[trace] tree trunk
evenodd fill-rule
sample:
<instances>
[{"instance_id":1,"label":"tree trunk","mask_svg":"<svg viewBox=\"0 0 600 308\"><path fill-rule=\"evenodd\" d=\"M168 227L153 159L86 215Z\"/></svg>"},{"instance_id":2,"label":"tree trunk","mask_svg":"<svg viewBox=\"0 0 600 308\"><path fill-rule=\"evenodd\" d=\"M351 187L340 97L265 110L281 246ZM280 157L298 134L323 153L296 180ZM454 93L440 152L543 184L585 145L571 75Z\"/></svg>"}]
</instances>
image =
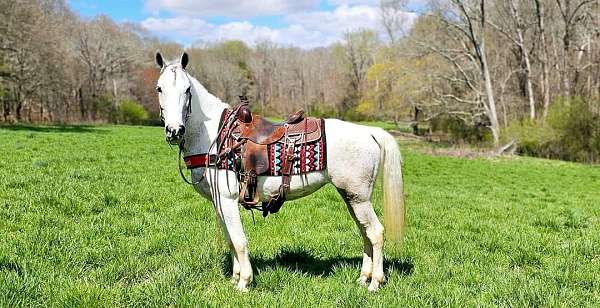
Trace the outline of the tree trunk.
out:
<instances>
[{"instance_id":1,"label":"tree trunk","mask_svg":"<svg viewBox=\"0 0 600 308\"><path fill-rule=\"evenodd\" d=\"M487 101L487 111L490 122L490 126L492 133L494 145L498 146L500 137L500 128L498 120L491 78L487 61L485 46L485 8L483 0L481 1L482 20L481 39L479 45L474 38L475 48L479 50L478 54L480 59L480 68L483 76Z\"/></svg>"},{"instance_id":2,"label":"tree trunk","mask_svg":"<svg viewBox=\"0 0 600 308\"><path fill-rule=\"evenodd\" d=\"M15 111L16 111L16 118L19 123L22 119L22 114L23 104L20 98L20 94L19 97L17 99L17 103Z\"/></svg>"},{"instance_id":3,"label":"tree trunk","mask_svg":"<svg viewBox=\"0 0 600 308\"><path fill-rule=\"evenodd\" d=\"M569 29L565 29L566 32L563 38L563 62L562 75L563 89L565 98L569 98L571 94L571 89L569 77L569 62L568 58L569 56L570 42L570 38Z\"/></svg>"},{"instance_id":4,"label":"tree trunk","mask_svg":"<svg viewBox=\"0 0 600 308\"><path fill-rule=\"evenodd\" d=\"M414 109L414 114L412 127L413 129L413 134L415 135L419 135L419 129L418 120L420 112L420 110L415 104Z\"/></svg>"},{"instance_id":5,"label":"tree trunk","mask_svg":"<svg viewBox=\"0 0 600 308\"><path fill-rule=\"evenodd\" d=\"M112 112L112 116L110 116L110 121L115 123L119 123L117 113L119 108L118 103L118 91L117 82L115 78L112 79L113 87L113 93Z\"/></svg>"},{"instance_id":6,"label":"tree trunk","mask_svg":"<svg viewBox=\"0 0 600 308\"><path fill-rule=\"evenodd\" d=\"M10 101L7 97L3 97L3 111L4 121L8 121L8 119L10 115Z\"/></svg>"},{"instance_id":7,"label":"tree trunk","mask_svg":"<svg viewBox=\"0 0 600 308\"><path fill-rule=\"evenodd\" d=\"M82 88L80 87L78 90L77 98L79 102L81 116L81 120L85 120L86 118L86 110L83 98Z\"/></svg>"},{"instance_id":8,"label":"tree trunk","mask_svg":"<svg viewBox=\"0 0 600 308\"><path fill-rule=\"evenodd\" d=\"M526 50L523 47L523 54L526 68L525 69L526 81L528 96L530 112L530 118L531 120L535 120L535 104L533 91L531 77L531 67L529 57Z\"/></svg>"},{"instance_id":9,"label":"tree trunk","mask_svg":"<svg viewBox=\"0 0 600 308\"><path fill-rule=\"evenodd\" d=\"M529 55L524 45L524 40L522 30L518 27L517 31L519 43L519 47L525 66L526 89L527 93L529 106L530 115L530 120L535 120L535 103L533 90L532 86L531 67Z\"/></svg>"},{"instance_id":10,"label":"tree trunk","mask_svg":"<svg viewBox=\"0 0 600 308\"><path fill-rule=\"evenodd\" d=\"M550 104L549 66L548 61L548 50L546 38L546 34L544 14L544 8L539 0L535 0L536 11L538 26L540 33L540 41L541 59L542 73L541 84L543 107L542 121L545 121L548 115Z\"/></svg>"},{"instance_id":11,"label":"tree trunk","mask_svg":"<svg viewBox=\"0 0 600 308\"><path fill-rule=\"evenodd\" d=\"M27 112L27 118L29 123L32 123L33 122L33 118L32 116L33 112L33 108L32 104L29 104L27 110L26 108Z\"/></svg>"},{"instance_id":12,"label":"tree trunk","mask_svg":"<svg viewBox=\"0 0 600 308\"><path fill-rule=\"evenodd\" d=\"M494 145L498 145L500 137L500 129L498 121L496 107L494 98L493 89L490 76L489 71L485 57L482 57L483 68L482 66L484 78L486 94L488 105L488 114L490 121Z\"/></svg>"},{"instance_id":13,"label":"tree trunk","mask_svg":"<svg viewBox=\"0 0 600 308\"><path fill-rule=\"evenodd\" d=\"M513 16L516 21L517 44L525 65L526 88L528 99L530 115L530 119L533 120L535 119L535 103L532 86L531 67L529 56L529 54L525 45L525 41L523 33L523 29L525 25L520 13L519 8L515 0L512 0L511 3L512 12Z\"/></svg>"}]
</instances>

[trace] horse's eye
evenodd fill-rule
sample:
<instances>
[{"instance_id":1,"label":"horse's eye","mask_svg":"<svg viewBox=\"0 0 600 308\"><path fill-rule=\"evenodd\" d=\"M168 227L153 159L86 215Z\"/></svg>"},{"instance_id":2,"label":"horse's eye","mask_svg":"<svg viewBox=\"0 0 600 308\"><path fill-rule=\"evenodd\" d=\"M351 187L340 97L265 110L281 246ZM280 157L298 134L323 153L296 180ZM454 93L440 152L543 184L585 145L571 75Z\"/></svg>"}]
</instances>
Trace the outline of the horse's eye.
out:
<instances>
[{"instance_id":1,"label":"horse's eye","mask_svg":"<svg viewBox=\"0 0 600 308\"><path fill-rule=\"evenodd\" d=\"M191 87L188 87L186 90L186 94L190 94L191 93L190 90L191 92Z\"/></svg>"},{"instance_id":2,"label":"horse's eye","mask_svg":"<svg viewBox=\"0 0 600 308\"><path fill-rule=\"evenodd\" d=\"M161 87L157 86L156 89L158 93L162 93L162 91Z\"/></svg>"}]
</instances>

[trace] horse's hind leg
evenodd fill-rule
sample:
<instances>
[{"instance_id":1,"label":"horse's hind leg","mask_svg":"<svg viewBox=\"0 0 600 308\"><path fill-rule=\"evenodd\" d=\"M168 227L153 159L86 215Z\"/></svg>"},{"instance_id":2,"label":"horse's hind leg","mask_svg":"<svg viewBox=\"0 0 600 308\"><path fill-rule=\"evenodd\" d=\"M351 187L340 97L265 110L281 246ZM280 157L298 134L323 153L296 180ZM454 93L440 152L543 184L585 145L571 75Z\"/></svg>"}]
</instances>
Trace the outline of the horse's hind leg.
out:
<instances>
[{"instance_id":1,"label":"horse's hind leg","mask_svg":"<svg viewBox=\"0 0 600 308\"><path fill-rule=\"evenodd\" d=\"M370 277L369 291L375 291L379 288L380 284L384 282L383 257L384 228L377 217L370 201L363 201L355 200L345 197L347 203L352 216L357 223L363 237L364 245L363 259L360 276L358 282L365 285Z\"/></svg>"},{"instance_id":2,"label":"horse's hind leg","mask_svg":"<svg viewBox=\"0 0 600 308\"><path fill-rule=\"evenodd\" d=\"M366 229L362 223L358 219L355 214L353 206L353 202L348 198L346 193L342 190L338 190L343 197L346 203L351 216L357 225L360 233L363 239L363 256L361 270L360 275L357 281L360 284L366 286L368 282L372 275L373 263L373 247L370 240L367 236Z\"/></svg>"},{"instance_id":3,"label":"horse's hind leg","mask_svg":"<svg viewBox=\"0 0 600 308\"><path fill-rule=\"evenodd\" d=\"M347 205L350 213L358 226L364 242L363 259L360 276L358 282L366 285L370 278L369 291L376 291L384 280L383 257L384 228L377 217L372 205L371 198L376 176L376 165L360 169L358 167L353 174L357 176L332 177L332 182L337 188Z\"/></svg>"},{"instance_id":4,"label":"horse's hind leg","mask_svg":"<svg viewBox=\"0 0 600 308\"><path fill-rule=\"evenodd\" d=\"M385 281L383 265L383 254L384 232L384 228L377 217L370 201L352 204L352 207L357 218L360 223L365 230L366 235L372 246L372 269L371 282L368 288L370 292L378 290L380 284Z\"/></svg>"},{"instance_id":5,"label":"horse's hind leg","mask_svg":"<svg viewBox=\"0 0 600 308\"><path fill-rule=\"evenodd\" d=\"M383 261L383 227L376 215L371 202L371 198L381 157L381 148L373 136L373 129L362 127L349 123L333 120L326 120L326 134L328 139L327 150L327 168L331 182L340 192L347 204L351 214L359 227L364 243L363 261L359 281L364 282L371 278L369 290L376 291L384 280Z\"/></svg>"},{"instance_id":6,"label":"horse's hind leg","mask_svg":"<svg viewBox=\"0 0 600 308\"><path fill-rule=\"evenodd\" d=\"M234 251L233 243L228 239L230 247L230 253L232 260L232 276L231 281L236 284L239 282L240 278L240 266L235 252Z\"/></svg>"}]
</instances>

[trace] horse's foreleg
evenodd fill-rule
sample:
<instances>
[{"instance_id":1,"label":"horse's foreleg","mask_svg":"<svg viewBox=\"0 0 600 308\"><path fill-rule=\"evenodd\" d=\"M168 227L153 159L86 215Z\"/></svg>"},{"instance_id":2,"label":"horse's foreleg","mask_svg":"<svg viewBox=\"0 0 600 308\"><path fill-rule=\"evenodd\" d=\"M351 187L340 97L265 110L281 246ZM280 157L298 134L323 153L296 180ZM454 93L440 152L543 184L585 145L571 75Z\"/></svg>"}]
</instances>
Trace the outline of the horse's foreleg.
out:
<instances>
[{"instance_id":1,"label":"horse's foreleg","mask_svg":"<svg viewBox=\"0 0 600 308\"><path fill-rule=\"evenodd\" d=\"M247 240L243 228L237 203L237 199L221 199L220 210L220 215L222 227L229 241L233 257L233 279L239 279L237 285L240 290L246 291L249 284L252 282L253 276L249 255Z\"/></svg>"}]
</instances>

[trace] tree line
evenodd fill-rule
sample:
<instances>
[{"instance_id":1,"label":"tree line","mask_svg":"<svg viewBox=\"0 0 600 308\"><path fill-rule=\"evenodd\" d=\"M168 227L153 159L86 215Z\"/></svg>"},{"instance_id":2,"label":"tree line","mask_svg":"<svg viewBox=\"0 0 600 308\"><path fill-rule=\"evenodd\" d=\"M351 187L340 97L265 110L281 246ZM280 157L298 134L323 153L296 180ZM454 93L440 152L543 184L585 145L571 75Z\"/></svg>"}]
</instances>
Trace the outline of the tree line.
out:
<instances>
[{"instance_id":1,"label":"tree line","mask_svg":"<svg viewBox=\"0 0 600 308\"><path fill-rule=\"evenodd\" d=\"M408 34L393 52L400 52L388 67L395 67L399 74L389 74L393 77L407 78L408 82L397 82L399 92L410 93L408 99L416 110L422 110L425 117L434 118L439 115L449 116L469 125L479 125L490 130L494 143L498 143L511 122L527 120L544 122L548 116L553 101L563 98L581 97L588 101L597 113L600 94L600 0L517 0L495 1L473 0L453 0L449 1L432 1L430 10L419 18Z\"/></svg>"},{"instance_id":2,"label":"tree line","mask_svg":"<svg viewBox=\"0 0 600 308\"><path fill-rule=\"evenodd\" d=\"M313 115L330 116L353 120L410 121L415 133L422 133L424 129L445 131L460 139L497 145L511 137L526 139L519 131L551 126L553 109L564 111L573 105L597 120L600 113L600 0L516 0L496 1L474 0L431 0L415 20L405 19L406 0L381 0L380 17L384 35L365 29L346 33L340 42L326 47L307 49L280 45L264 40L250 46L237 40L194 44L186 49L192 59L189 69L209 90L231 104L237 104L239 94L249 97L255 110L273 115L279 115L303 108ZM152 61L155 50L176 59L185 48L176 43L158 39L136 24L115 22L105 15L86 20L72 12L64 0L19 0L0 2L0 102L2 110L1 121L61 122L121 122L137 115L150 122L158 120L158 105L154 88L158 73Z\"/></svg>"}]
</instances>

